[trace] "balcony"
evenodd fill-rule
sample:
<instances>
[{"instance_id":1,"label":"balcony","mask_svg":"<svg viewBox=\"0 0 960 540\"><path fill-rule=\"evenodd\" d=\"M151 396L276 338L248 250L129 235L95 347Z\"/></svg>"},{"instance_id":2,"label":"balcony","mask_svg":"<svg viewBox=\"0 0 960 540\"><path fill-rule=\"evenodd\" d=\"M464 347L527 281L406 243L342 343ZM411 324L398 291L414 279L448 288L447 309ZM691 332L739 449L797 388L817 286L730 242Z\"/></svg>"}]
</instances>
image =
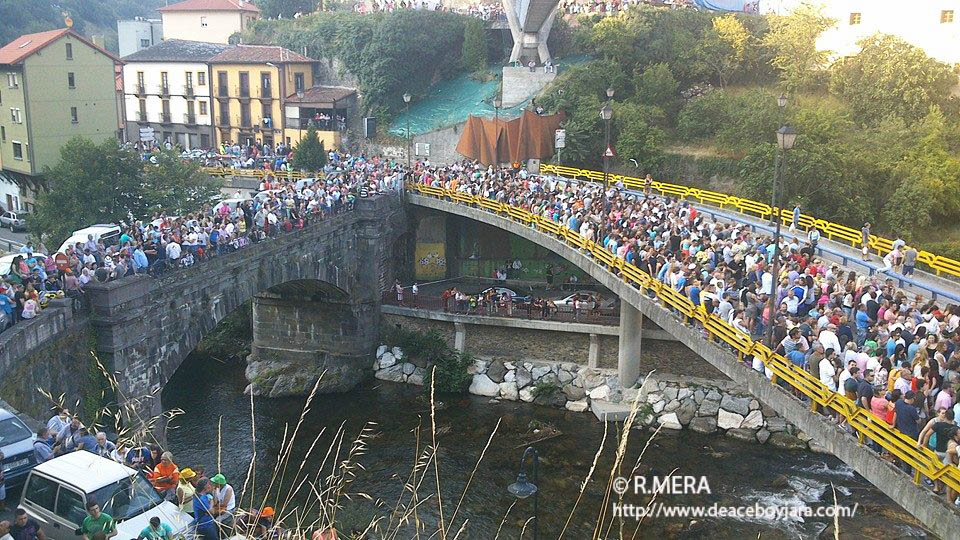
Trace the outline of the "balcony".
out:
<instances>
[{"instance_id":1,"label":"balcony","mask_svg":"<svg viewBox=\"0 0 960 540\"><path fill-rule=\"evenodd\" d=\"M160 95L165 96L169 96L170 92L169 85L165 85L161 84L158 88L159 92Z\"/></svg>"},{"instance_id":2,"label":"balcony","mask_svg":"<svg viewBox=\"0 0 960 540\"><path fill-rule=\"evenodd\" d=\"M190 97L196 96L195 95L194 86L185 86L184 91L185 96Z\"/></svg>"},{"instance_id":3,"label":"balcony","mask_svg":"<svg viewBox=\"0 0 960 540\"><path fill-rule=\"evenodd\" d=\"M273 98L272 93L272 87L261 87L259 90L259 97L262 99L271 99Z\"/></svg>"},{"instance_id":4,"label":"balcony","mask_svg":"<svg viewBox=\"0 0 960 540\"><path fill-rule=\"evenodd\" d=\"M172 118L171 114L168 112L164 112L160 114L160 122L163 124L171 124L172 122L171 118Z\"/></svg>"},{"instance_id":5,"label":"balcony","mask_svg":"<svg viewBox=\"0 0 960 540\"><path fill-rule=\"evenodd\" d=\"M194 114L186 113L184 116L184 123L187 125L196 125L196 115Z\"/></svg>"},{"instance_id":6,"label":"balcony","mask_svg":"<svg viewBox=\"0 0 960 540\"><path fill-rule=\"evenodd\" d=\"M139 123L147 123L149 122L147 114L145 111L137 111L136 114L136 121Z\"/></svg>"},{"instance_id":7,"label":"balcony","mask_svg":"<svg viewBox=\"0 0 960 540\"><path fill-rule=\"evenodd\" d=\"M145 96L146 92L145 87L143 84L139 83L135 85L135 87L136 95L141 96Z\"/></svg>"},{"instance_id":8,"label":"balcony","mask_svg":"<svg viewBox=\"0 0 960 540\"><path fill-rule=\"evenodd\" d=\"M240 86L235 88L235 95L240 97L242 99L248 99L251 97L250 90L249 86Z\"/></svg>"},{"instance_id":9,"label":"balcony","mask_svg":"<svg viewBox=\"0 0 960 540\"><path fill-rule=\"evenodd\" d=\"M217 96L220 97L229 97L228 87L221 85L219 86L218 87Z\"/></svg>"}]
</instances>

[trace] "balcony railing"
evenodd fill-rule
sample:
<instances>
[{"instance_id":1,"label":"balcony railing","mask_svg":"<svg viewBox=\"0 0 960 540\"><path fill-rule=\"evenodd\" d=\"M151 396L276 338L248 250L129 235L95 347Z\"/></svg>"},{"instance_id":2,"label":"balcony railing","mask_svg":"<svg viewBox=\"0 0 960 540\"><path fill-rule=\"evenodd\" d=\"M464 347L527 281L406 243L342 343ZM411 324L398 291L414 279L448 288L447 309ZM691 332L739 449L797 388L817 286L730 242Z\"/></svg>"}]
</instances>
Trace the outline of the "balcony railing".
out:
<instances>
[{"instance_id":1,"label":"balcony railing","mask_svg":"<svg viewBox=\"0 0 960 540\"><path fill-rule=\"evenodd\" d=\"M172 123L171 116L172 115L168 112L164 112L160 114L160 119L161 123L168 124Z\"/></svg>"},{"instance_id":2,"label":"balcony railing","mask_svg":"<svg viewBox=\"0 0 960 540\"><path fill-rule=\"evenodd\" d=\"M268 99L272 99L272 87L261 87L260 90L259 97L261 98Z\"/></svg>"},{"instance_id":3,"label":"balcony railing","mask_svg":"<svg viewBox=\"0 0 960 540\"><path fill-rule=\"evenodd\" d=\"M146 94L145 86L142 84L139 84L139 83L135 85L135 88L136 94L142 96Z\"/></svg>"},{"instance_id":4,"label":"balcony railing","mask_svg":"<svg viewBox=\"0 0 960 540\"><path fill-rule=\"evenodd\" d=\"M137 122L148 122L148 117L146 112L144 111L138 111L137 110L136 115Z\"/></svg>"},{"instance_id":5,"label":"balcony railing","mask_svg":"<svg viewBox=\"0 0 960 540\"><path fill-rule=\"evenodd\" d=\"M196 120L196 116L197 115L188 113L184 115L184 123L187 125L194 125L197 123Z\"/></svg>"},{"instance_id":6,"label":"balcony railing","mask_svg":"<svg viewBox=\"0 0 960 540\"><path fill-rule=\"evenodd\" d=\"M195 95L194 88L193 86L185 86L184 91L185 95L189 97L193 97Z\"/></svg>"},{"instance_id":7,"label":"balcony railing","mask_svg":"<svg viewBox=\"0 0 960 540\"><path fill-rule=\"evenodd\" d=\"M165 85L161 84L159 87L159 93L164 96L166 96L170 95L170 92L169 85Z\"/></svg>"}]
</instances>

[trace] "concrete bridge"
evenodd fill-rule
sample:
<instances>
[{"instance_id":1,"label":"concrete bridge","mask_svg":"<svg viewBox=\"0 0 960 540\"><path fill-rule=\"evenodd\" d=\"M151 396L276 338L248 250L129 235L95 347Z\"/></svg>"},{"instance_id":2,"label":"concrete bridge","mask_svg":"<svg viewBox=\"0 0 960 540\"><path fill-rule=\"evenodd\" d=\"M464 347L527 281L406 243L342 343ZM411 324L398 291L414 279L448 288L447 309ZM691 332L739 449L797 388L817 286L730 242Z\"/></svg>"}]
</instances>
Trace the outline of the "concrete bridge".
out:
<instances>
[{"instance_id":1,"label":"concrete bridge","mask_svg":"<svg viewBox=\"0 0 960 540\"><path fill-rule=\"evenodd\" d=\"M942 538L953 537L960 528L960 512L942 497L936 496L919 484L919 472L914 479L880 457L856 437L843 431L816 411L816 402L822 400L814 390L808 390L818 397L813 408L741 361L737 351L717 339L717 332L706 338L704 328L693 325L654 297L642 286L629 282L610 270L613 265L601 264L587 252L559 239L556 234L547 234L525 222L518 212L504 208L502 214L479 208L464 199L459 202L409 192L408 201L415 205L458 215L505 230L545 247L582 269L621 298L618 369L623 386L629 386L645 370L640 336L644 317L649 318L732 380L740 385L862 475ZM957 467L941 465L932 452L914 449L916 443L902 436L865 411L843 409L833 395L825 398L831 408L844 412L852 424L898 456L904 456L927 476L955 482L958 474ZM756 348L756 354L770 354L764 347Z\"/></svg>"}]
</instances>

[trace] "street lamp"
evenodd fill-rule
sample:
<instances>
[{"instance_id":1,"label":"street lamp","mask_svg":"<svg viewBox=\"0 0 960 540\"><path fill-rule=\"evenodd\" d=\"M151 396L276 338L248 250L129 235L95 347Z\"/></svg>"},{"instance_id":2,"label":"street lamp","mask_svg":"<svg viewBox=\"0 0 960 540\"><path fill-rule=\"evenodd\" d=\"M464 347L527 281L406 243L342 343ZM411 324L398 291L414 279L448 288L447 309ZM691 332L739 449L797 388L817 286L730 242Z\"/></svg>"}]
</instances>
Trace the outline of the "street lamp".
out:
<instances>
[{"instance_id":1,"label":"street lamp","mask_svg":"<svg viewBox=\"0 0 960 540\"><path fill-rule=\"evenodd\" d=\"M498 96L494 99L493 103L495 110L495 128L494 132L495 136L494 168L495 174L499 171L499 166L499 110L502 106L502 99L499 94L499 89L498 92Z\"/></svg>"},{"instance_id":2,"label":"street lamp","mask_svg":"<svg viewBox=\"0 0 960 540\"><path fill-rule=\"evenodd\" d=\"M776 298L780 267L780 242L782 219L778 216L775 227L772 278L772 285L768 299L769 318L766 330L766 342L769 349L775 350L773 342L773 329L775 317ZM776 133L778 145L777 168L773 186L774 208L778 202L778 190L783 186L783 170L785 166L785 158L786 152L792 149L797 139L797 132L791 126L782 126Z\"/></svg>"},{"instance_id":3,"label":"street lamp","mask_svg":"<svg viewBox=\"0 0 960 540\"><path fill-rule=\"evenodd\" d=\"M410 125L409 106L412 96L408 93L404 93L402 97L405 104L406 112L405 110L406 122L406 139L407 167L407 174L409 175L411 171L411 156L410 152L411 148L410 139Z\"/></svg>"},{"instance_id":4,"label":"street lamp","mask_svg":"<svg viewBox=\"0 0 960 540\"><path fill-rule=\"evenodd\" d=\"M603 157L604 179L601 200L602 207L600 212L605 213L606 209L606 192L608 187L610 142L610 133L611 121L613 114L613 110L609 100L600 111L601 118L605 121L605 145L603 153ZM607 91L607 96L612 98L614 89L610 88ZM600 227L605 228L605 221L605 214Z\"/></svg>"},{"instance_id":5,"label":"street lamp","mask_svg":"<svg viewBox=\"0 0 960 540\"><path fill-rule=\"evenodd\" d=\"M519 499L526 499L532 495L534 497L533 506L533 539L538 540L538 496L539 490L537 485L538 479L539 456L537 450L531 446L525 449L521 457L519 470L516 481L508 486L507 491ZM531 457L533 469L533 482L529 482L525 469L525 464L529 455Z\"/></svg>"},{"instance_id":6,"label":"street lamp","mask_svg":"<svg viewBox=\"0 0 960 540\"><path fill-rule=\"evenodd\" d=\"M778 124L783 126L785 108L788 103L788 96L782 91L780 95L777 99L779 109L778 112ZM775 194L771 194L771 220L780 218L779 213L775 216L772 211L777 208L775 198ZM779 169L779 161L775 162L775 170ZM779 160L780 157L778 153L776 159Z\"/></svg>"},{"instance_id":7,"label":"street lamp","mask_svg":"<svg viewBox=\"0 0 960 540\"><path fill-rule=\"evenodd\" d=\"M781 113L786 106L788 102L788 98L786 94L782 92L778 98L778 104L781 111Z\"/></svg>"}]
</instances>

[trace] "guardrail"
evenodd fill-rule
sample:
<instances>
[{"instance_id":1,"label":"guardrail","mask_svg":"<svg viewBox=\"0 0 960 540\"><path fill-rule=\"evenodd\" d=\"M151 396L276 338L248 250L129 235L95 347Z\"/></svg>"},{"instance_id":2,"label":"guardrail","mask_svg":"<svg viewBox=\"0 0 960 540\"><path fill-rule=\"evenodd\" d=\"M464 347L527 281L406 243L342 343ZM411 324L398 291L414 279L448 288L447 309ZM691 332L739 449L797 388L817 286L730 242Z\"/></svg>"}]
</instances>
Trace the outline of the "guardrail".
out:
<instances>
[{"instance_id":1,"label":"guardrail","mask_svg":"<svg viewBox=\"0 0 960 540\"><path fill-rule=\"evenodd\" d=\"M741 213L765 219L775 219L779 217L784 225L791 226L793 217L792 209L776 208L764 203L717 192L657 181L648 182L643 178L615 174L611 174L607 176L611 184L621 183L628 188L633 189L658 191L661 195L690 200L726 209L734 209ZM856 229L801 213L797 225L807 231L814 226L830 240L849 242L852 247L861 246L861 231ZM935 272L938 276L942 273L951 276L960 277L960 261L938 255L925 251L918 251L917 264L924 264ZM603 172L556 165L541 165L541 173L601 183L605 180ZM893 241L876 235L870 235L868 247L882 257L892 250Z\"/></svg>"},{"instance_id":2,"label":"guardrail","mask_svg":"<svg viewBox=\"0 0 960 540\"><path fill-rule=\"evenodd\" d=\"M294 179L310 178L309 173L305 173L298 171L278 171L263 169L241 169L226 167L202 167L201 171L214 176L233 176L255 178L263 178L269 175L279 178Z\"/></svg>"},{"instance_id":3,"label":"guardrail","mask_svg":"<svg viewBox=\"0 0 960 540\"><path fill-rule=\"evenodd\" d=\"M953 465L944 465L930 449L919 446L917 442L839 393L831 391L809 372L797 366L716 316L693 304L690 299L633 265L614 255L595 242L586 240L577 233L562 225L517 207L486 198L419 184L407 184L408 189L429 196L483 209L535 228L541 232L557 237L569 245L590 255L596 263L612 272L629 285L640 289L648 295L659 300L664 306L681 315L688 324L699 324L708 334L710 341L725 343L736 351L740 362L748 356L760 359L764 366L773 373L771 384L784 383L796 392L809 398L813 409L833 410L844 418L855 429L861 444L868 438L914 469L914 483L920 484L922 476L943 483L960 492L960 469Z\"/></svg>"}]
</instances>

